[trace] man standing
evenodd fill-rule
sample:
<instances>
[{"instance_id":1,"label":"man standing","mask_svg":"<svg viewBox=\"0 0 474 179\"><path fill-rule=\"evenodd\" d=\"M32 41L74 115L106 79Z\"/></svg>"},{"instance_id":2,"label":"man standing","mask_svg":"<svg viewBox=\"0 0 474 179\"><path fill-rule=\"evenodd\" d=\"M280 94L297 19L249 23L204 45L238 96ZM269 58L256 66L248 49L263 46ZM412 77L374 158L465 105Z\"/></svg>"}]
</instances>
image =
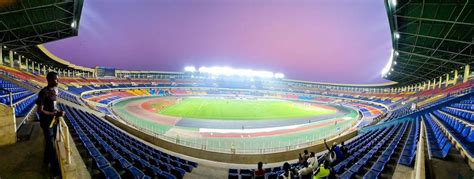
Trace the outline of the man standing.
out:
<instances>
[{"instance_id":1,"label":"man standing","mask_svg":"<svg viewBox=\"0 0 474 179\"><path fill-rule=\"evenodd\" d=\"M55 72L49 72L46 77L48 85L39 92L37 102L36 100L37 108L37 112L39 116L40 120L40 125L43 131L45 141L44 160L44 164L51 167L51 174L53 178L59 176L59 166L54 145L55 137L56 135L57 121L52 122L55 117L64 116L64 112L57 108L56 102L58 95L58 88L57 90L58 82L58 74Z\"/></svg>"}]
</instances>

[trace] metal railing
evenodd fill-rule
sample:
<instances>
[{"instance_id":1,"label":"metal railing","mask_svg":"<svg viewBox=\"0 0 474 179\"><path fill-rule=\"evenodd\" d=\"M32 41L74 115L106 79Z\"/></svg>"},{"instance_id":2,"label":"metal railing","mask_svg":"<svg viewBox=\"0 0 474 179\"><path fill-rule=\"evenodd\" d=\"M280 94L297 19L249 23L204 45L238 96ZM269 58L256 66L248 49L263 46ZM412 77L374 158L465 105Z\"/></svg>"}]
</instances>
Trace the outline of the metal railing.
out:
<instances>
[{"instance_id":1,"label":"metal railing","mask_svg":"<svg viewBox=\"0 0 474 179\"><path fill-rule=\"evenodd\" d=\"M72 153L70 145L70 136L69 129L66 123L65 122L63 117L57 117L56 120L58 120L58 125L57 134L56 138L57 142L63 143L64 149L65 153L66 151L66 156L65 156L67 165L68 164L71 164L71 153Z\"/></svg>"},{"instance_id":2,"label":"metal railing","mask_svg":"<svg viewBox=\"0 0 474 179\"><path fill-rule=\"evenodd\" d=\"M322 140L339 136L345 132L350 132L350 130L358 120L354 119L342 122L335 125L326 126L317 128L312 131L303 133L296 137L289 137L287 136L292 134L285 134L282 136L278 136L259 138L258 137L252 138L243 137L241 138L211 138L207 137L203 138L197 137L185 137L178 135L172 136L166 133L167 130L151 125L139 124L140 122L147 123L143 120L139 121L125 120L121 119L129 125L151 136L173 143L197 149L221 153L244 154L260 154L281 152L300 149L320 143ZM284 141L278 138L287 138Z\"/></svg>"}]
</instances>

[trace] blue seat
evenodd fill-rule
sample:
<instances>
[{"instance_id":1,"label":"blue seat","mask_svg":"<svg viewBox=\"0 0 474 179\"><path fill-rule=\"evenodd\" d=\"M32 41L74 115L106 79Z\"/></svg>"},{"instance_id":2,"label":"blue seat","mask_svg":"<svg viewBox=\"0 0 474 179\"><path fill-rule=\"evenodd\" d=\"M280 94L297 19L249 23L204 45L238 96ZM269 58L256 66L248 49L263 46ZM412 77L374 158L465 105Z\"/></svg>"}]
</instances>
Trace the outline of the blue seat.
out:
<instances>
[{"instance_id":1,"label":"blue seat","mask_svg":"<svg viewBox=\"0 0 474 179\"><path fill-rule=\"evenodd\" d=\"M177 178L173 175L167 172L161 172L159 176L158 177L158 178L171 179L175 179Z\"/></svg>"},{"instance_id":2,"label":"blue seat","mask_svg":"<svg viewBox=\"0 0 474 179\"><path fill-rule=\"evenodd\" d=\"M129 167L127 170L129 173L131 177L131 178L136 179L142 179L145 175L142 171L137 168L133 166Z\"/></svg>"},{"instance_id":3,"label":"blue seat","mask_svg":"<svg viewBox=\"0 0 474 179\"><path fill-rule=\"evenodd\" d=\"M353 177L354 173L348 170L349 171L344 172L341 176L340 174L339 177L341 179L349 179Z\"/></svg>"},{"instance_id":4,"label":"blue seat","mask_svg":"<svg viewBox=\"0 0 474 179\"><path fill-rule=\"evenodd\" d=\"M235 173L229 173L228 178L231 179L239 179L239 174Z\"/></svg>"},{"instance_id":5,"label":"blue seat","mask_svg":"<svg viewBox=\"0 0 474 179\"><path fill-rule=\"evenodd\" d=\"M175 178L183 178L185 173L187 172L182 169L176 167L172 167L171 169L170 167L170 173L174 175L175 176L177 177Z\"/></svg>"},{"instance_id":6,"label":"blue seat","mask_svg":"<svg viewBox=\"0 0 474 179\"><path fill-rule=\"evenodd\" d=\"M357 163L353 165L349 168L349 172L350 171L353 173L358 173L363 166L364 165L362 165L358 163Z\"/></svg>"},{"instance_id":7,"label":"blue seat","mask_svg":"<svg viewBox=\"0 0 474 179\"><path fill-rule=\"evenodd\" d=\"M363 177L363 179L377 179L379 177L380 173L380 171L377 171L372 169L368 171Z\"/></svg>"},{"instance_id":8,"label":"blue seat","mask_svg":"<svg viewBox=\"0 0 474 179\"><path fill-rule=\"evenodd\" d=\"M443 150L438 150L434 151L433 156L437 157L438 158L445 158L449 152L450 149L452 145L450 144L452 143L446 143L446 145L441 149Z\"/></svg>"},{"instance_id":9,"label":"blue seat","mask_svg":"<svg viewBox=\"0 0 474 179\"><path fill-rule=\"evenodd\" d=\"M130 162L129 162L124 158L120 158L118 161L119 164L122 169L127 169L132 166Z\"/></svg>"},{"instance_id":10,"label":"blue seat","mask_svg":"<svg viewBox=\"0 0 474 179\"><path fill-rule=\"evenodd\" d=\"M275 173L271 172L270 173L266 173L265 176L266 179L277 179L278 177L279 176Z\"/></svg>"},{"instance_id":11,"label":"blue seat","mask_svg":"<svg viewBox=\"0 0 474 179\"><path fill-rule=\"evenodd\" d=\"M379 172L383 171L384 168L386 163L378 161L376 162L375 162L371 169L372 170L378 171Z\"/></svg>"},{"instance_id":12,"label":"blue seat","mask_svg":"<svg viewBox=\"0 0 474 179\"><path fill-rule=\"evenodd\" d=\"M107 167L101 168L100 170L104 176L104 178L109 179L119 179L121 178L119 173L113 168L109 166Z\"/></svg>"},{"instance_id":13,"label":"blue seat","mask_svg":"<svg viewBox=\"0 0 474 179\"><path fill-rule=\"evenodd\" d=\"M467 136L467 141L470 142L474 142L474 130L471 130L471 131L468 137Z\"/></svg>"},{"instance_id":14,"label":"blue seat","mask_svg":"<svg viewBox=\"0 0 474 179\"><path fill-rule=\"evenodd\" d=\"M111 165L110 164L108 161L106 161L108 160L101 155L97 155L99 156L95 156L93 157L95 161L98 168L103 168Z\"/></svg>"}]
</instances>

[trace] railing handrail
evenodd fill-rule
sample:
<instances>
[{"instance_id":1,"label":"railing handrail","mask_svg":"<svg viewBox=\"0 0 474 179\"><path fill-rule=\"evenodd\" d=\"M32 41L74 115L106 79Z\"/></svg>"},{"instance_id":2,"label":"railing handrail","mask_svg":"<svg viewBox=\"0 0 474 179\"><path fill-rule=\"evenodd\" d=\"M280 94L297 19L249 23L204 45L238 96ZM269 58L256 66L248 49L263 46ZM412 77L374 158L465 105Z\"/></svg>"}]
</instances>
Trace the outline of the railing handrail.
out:
<instances>
[{"instance_id":1,"label":"railing handrail","mask_svg":"<svg viewBox=\"0 0 474 179\"><path fill-rule=\"evenodd\" d=\"M58 122L58 129L57 136L56 140L57 140L64 143L64 145L66 153L66 160L67 164L71 164L71 155L72 151L71 151L69 138L70 138L69 128L65 122L63 117L57 117L56 120L60 120Z\"/></svg>"},{"instance_id":2,"label":"railing handrail","mask_svg":"<svg viewBox=\"0 0 474 179\"><path fill-rule=\"evenodd\" d=\"M340 132L336 132L336 134L331 135L327 135L319 139L306 142L292 144L275 147L267 147L263 146L262 148L243 149L239 148L225 147L211 147L211 145L208 145L208 140L206 140L206 144L193 141L188 141L181 139L165 135L161 133L152 131L146 128L140 127L128 121L122 120L127 124L147 134L169 142L174 143L188 147L203 150L223 153L242 154L257 154L270 153L281 152L299 149L315 145L323 139L326 138L332 138L340 135L346 132L350 132L349 128L354 127L351 122L347 122L348 127L341 127ZM302 141L307 141L306 139ZM301 141L300 139L297 141Z\"/></svg>"},{"instance_id":3,"label":"railing handrail","mask_svg":"<svg viewBox=\"0 0 474 179\"><path fill-rule=\"evenodd\" d=\"M419 121L421 122L419 134L419 140L417 145L418 145L417 149L416 156L414 171L415 171L414 176L415 179L425 179L425 158L424 153L425 147L424 149L425 139L425 126L423 123L423 121Z\"/></svg>"}]
</instances>

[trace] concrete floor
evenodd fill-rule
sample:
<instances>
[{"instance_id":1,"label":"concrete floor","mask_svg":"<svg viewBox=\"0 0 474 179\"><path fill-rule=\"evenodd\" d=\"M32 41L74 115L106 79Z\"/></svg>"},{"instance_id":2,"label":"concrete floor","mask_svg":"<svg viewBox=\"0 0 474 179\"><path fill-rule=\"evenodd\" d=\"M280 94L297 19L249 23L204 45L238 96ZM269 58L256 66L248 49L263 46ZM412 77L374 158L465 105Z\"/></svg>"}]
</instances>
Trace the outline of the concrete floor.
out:
<instances>
[{"instance_id":1,"label":"concrete floor","mask_svg":"<svg viewBox=\"0 0 474 179\"><path fill-rule=\"evenodd\" d=\"M432 158L426 165L430 165L427 173L428 175L427 177L435 179L436 178L442 179L446 178L467 179L474 179L474 171L470 169L466 161L463 159L458 150L452 147L449 152L447 157L441 160L436 158Z\"/></svg>"},{"instance_id":2,"label":"concrete floor","mask_svg":"<svg viewBox=\"0 0 474 179\"><path fill-rule=\"evenodd\" d=\"M32 125L33 129L30 138L27 140L19 142L13 145L11 145L0 147L0 179L19 178L26 178L45 179L50 178L48 169L43 163L44 140L42 132L38 122L28 122L27 126L28 125Z\"/></svg>"}]
</instances>

